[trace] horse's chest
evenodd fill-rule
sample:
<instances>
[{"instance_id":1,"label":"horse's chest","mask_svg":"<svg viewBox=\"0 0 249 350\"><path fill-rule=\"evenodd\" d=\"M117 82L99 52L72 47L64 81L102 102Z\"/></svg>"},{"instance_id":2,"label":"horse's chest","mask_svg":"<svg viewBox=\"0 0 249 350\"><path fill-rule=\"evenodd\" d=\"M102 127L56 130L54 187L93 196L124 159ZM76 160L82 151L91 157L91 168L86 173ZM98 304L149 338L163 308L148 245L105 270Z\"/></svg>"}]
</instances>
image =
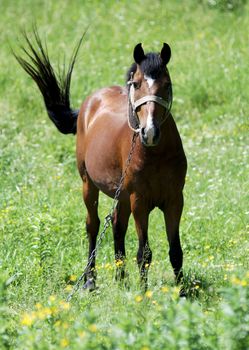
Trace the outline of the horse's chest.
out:
<instances>
[{"instance_id":1,"label":"horse's chest","mask_svg":"<svg viewBox=\"0 0 249 350\"><path fill-rule=\"evenodd\" d=\"M130 182L129 187L132 192L136 193L138 197L142 199L150 202L152 206L161 206L164 201L166 200L170 193L170 189L174 186L174 181L176 177L176 167L172 164L162 164L158 163L156 164L150 163L152 164L139 164L141 166L133 167L132 172L132 176L130 176Z\"/></svg>"}]
</instances>

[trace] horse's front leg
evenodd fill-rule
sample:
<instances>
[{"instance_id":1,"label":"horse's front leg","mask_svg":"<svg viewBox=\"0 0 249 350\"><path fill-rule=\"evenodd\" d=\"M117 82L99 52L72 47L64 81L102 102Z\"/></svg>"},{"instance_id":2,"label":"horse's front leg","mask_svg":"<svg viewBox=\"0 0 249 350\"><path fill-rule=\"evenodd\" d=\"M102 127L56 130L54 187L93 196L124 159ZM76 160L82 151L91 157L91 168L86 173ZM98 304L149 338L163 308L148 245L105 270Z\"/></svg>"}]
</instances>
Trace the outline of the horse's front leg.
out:
<instances>
[{"instance_id":1,"label":"horse's front leg","mask_svg":"<svg viewBox=\"0 0 249 350\"><path fill-rule=\"evenodd\" d=\"M152 252L149 246L148 235L148 224L149 210L147 205L143 198L139 198L134 194L130 197L131 203L131 208L134 219L139 242L139 247L137 253L137 261L140 273L141 282L141 286L146 292L148 285L148 272L152 259Z\"/></svg>"},{"instance_id":2,"label":"horse's front leg","mask_svg":"<svg viewBox=\"0 0 249 350\"><path fill-rule=\"evenodd\" d=\"M116 280L122 280L125 276L125 255L126 257L125 248L125 236L131 211L129 202L120 202L114 212L112 226L113 226L114 248L115 252L116 274Z\"/></svg>"},{"instance_id":3,"label":"horse's front leg","mask_svg":"<svg viewBox=\"0 0 249 350\"><path fill-rule=\"evenodd\" d=\"M180 283L182 279L183 275L182 269L183 259L183 255L180 241L179 228L180 221L183 207L183 197L182 192L177 195L175 194L167 203L163 210L164 211L164 215L166 227L167 235L169 243L169 254L171 265L172 265L176 280L176 283Z\"/></svg>"}]
</instances>

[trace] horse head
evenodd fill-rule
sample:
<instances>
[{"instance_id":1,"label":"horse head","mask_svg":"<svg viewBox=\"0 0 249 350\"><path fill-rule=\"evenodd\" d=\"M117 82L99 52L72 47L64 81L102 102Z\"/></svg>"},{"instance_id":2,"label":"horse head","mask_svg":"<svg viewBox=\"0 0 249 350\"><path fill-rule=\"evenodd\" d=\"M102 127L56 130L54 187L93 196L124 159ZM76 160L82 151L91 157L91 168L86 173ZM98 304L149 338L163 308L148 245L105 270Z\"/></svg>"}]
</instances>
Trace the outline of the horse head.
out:
<instances>
[{"instance_id":1,"label":"horse head","mask_svg":"<svg viewBox=\"0 0 249 350\"><path fill-rule=\"evenodd\" d=\"M160 53L149 53L145 54L141 44L140 43L135 46L133 55L135 62L130 69L128 73L129 77L128 85L129 95L129 103L130 107L129 112L129 124L131 128L138 132L139 132L141 141L144 146L155 146L159 143L161 132L161 126L169 115L172 103L172 87L169 73L166 66L170 59L171 55L171 50L168 44L164 43Z\"/></svg>"}]
</instances>

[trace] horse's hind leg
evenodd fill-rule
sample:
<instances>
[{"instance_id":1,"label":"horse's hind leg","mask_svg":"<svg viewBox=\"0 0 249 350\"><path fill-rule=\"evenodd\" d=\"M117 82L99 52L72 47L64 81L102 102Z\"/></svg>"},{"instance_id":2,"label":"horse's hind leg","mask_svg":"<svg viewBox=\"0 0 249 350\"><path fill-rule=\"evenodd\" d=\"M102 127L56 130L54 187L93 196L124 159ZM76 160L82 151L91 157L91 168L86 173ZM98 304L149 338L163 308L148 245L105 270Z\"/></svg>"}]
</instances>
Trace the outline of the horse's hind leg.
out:
<instances>
[{"instance_id":1,"label":"horse's hind leg","mask_svg":"<svg viewBox=\"0 0 249 350\"><path fill-rule=\"evenodd\" d=\"M115 252L116 274L116 280L122 280L125 276L125 255L126 257L125 248L125 236L127 229L129 218L131 212L130 208L130 204L125 202L119 202L117 207L114 212L112 226L113 226L114 248Z\"/></svg>"},{"instance_id":2,"label":"horse's hind leg","mask_svg":"<svg viewBox=\"0 0 249 350\"><path fill-rule=\"evenodd\" d=\"M177 283L181 282L183 275L182 271L183 255L181 246L180 242L179 229L180 220L182 212L183 206L183 197L182 193L180 193L170 200L167 204L166 208L164 208L164 214L168 239L169 243L169 255L171 264L173 268Z\"/></svg>"},{"instance_id":3,"label":"horse's hind leg","mask_svg":"<svg viewBox=\"0 0 249 350\"><path fill-rule=\"evenodd\" d=\"M98 215L98 200L99 190L87 176L83 178L83 197L87 210L86 225L86 229L88 237L89 243L89 254L88 259L89 267L86 274L84 288L91 290L95 289L96 278L95 263L95 256L91 257L96 246L96 241L100 225L100 221Z\"/></svg>"}]
</instances>

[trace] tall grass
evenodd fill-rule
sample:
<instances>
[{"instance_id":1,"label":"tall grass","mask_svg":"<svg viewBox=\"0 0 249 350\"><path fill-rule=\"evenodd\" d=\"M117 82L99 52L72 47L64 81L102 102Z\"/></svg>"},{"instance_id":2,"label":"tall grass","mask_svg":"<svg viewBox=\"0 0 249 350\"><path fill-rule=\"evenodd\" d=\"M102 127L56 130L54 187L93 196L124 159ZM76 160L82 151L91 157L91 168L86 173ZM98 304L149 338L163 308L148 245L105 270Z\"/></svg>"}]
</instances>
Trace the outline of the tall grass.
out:
<instances>
[{"instance_id":1,"label":"tall grass","mask_svg":"<svg viewBox=\"0 0 249 350\"><path fill-rule=\"evenodd\" d=\"M248 51L249 6L245 1L142 1L62 1L2 1L0 16L1 49L0 64L0 166L1 170L0 185L0 313L0 348L8 349L169 349L249 349L249 242L249 186ZM140 292L136 262L137 239L132 219L127 234L127 268L129 272L130 290L115 284L112 233L108 231L97 258L99 288L96 293L78 293L69 304L64 301L86 262L87 244L84 224L85 212L81 196L81 181L76 171L74 137L60 135L48 119L39 92L11 55L10 46L17 51L23 27L31 36L34 21L47 42L53 64L59 66L70 57L73 48L89 23L89 29L78 59L73 77L71 96L73 106L78 107L88 94L99 87L115 84L124 84L124 75L132 60L132 49L138 42L142 42L146 51L159 51L164 40L171 45L173 55L169 67L173 81L174 93L173 113L181 134L189 164L185 192L185 205L181 226L181 236L184 253L185 285L190 297L186 300L179 299L168 257L168 248L162 214L155 209L150 218L149 235L153 252L153 262L149 274L149 291L144 295ZM100 217L104 218L112 202L101 194Z\"/></svg>"}]
</instances>

